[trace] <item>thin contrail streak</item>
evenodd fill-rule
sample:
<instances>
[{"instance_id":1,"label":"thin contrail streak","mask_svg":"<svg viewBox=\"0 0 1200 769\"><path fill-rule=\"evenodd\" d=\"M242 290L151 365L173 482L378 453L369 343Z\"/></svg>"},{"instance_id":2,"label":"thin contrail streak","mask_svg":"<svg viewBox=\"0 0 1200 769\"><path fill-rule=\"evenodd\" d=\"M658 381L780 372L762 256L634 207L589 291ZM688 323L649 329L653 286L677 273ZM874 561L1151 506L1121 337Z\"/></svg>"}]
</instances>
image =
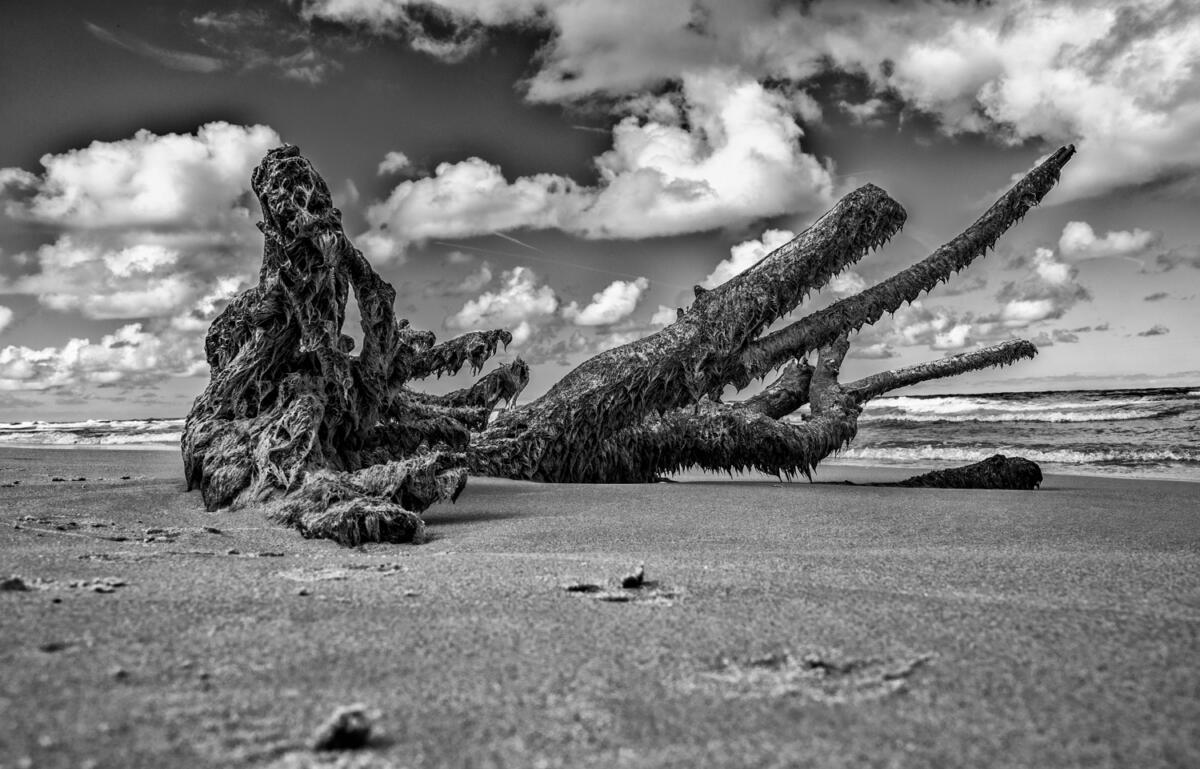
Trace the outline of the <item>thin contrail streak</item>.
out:
<instances>
[{"instance_id":1,"label":"thin contrail streak","mask_svg":"<svg viewBox=\"0 0 1200 769\"><path fill-rule=\"evenodd\" d=\"M516 244L545 255L549 256L546 252L530 244L524 242L516 238L499 231L493 231L492 234Z\"/></svg>"}]
</instances>

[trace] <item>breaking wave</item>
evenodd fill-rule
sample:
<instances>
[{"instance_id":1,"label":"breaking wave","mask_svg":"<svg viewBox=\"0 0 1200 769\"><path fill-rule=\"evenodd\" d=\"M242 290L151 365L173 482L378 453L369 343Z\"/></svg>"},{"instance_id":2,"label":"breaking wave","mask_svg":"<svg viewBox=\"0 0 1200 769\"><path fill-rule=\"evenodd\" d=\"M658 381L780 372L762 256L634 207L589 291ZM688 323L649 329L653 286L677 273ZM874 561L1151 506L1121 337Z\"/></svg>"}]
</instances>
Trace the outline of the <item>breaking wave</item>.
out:
<instances>
[{"instance_id":1,"label":"breaking wave","mask_svg":"<svg viewBox=\"0 0 1200 769\"><path fill-rule=\"evenodd\" d=\"M70 422L52 422L32 421L0 423L0 445L60 447L110 447L178 448L184 423L184 419L144 419L140 420L90 420Z\"/></svg>"}]
</instances>

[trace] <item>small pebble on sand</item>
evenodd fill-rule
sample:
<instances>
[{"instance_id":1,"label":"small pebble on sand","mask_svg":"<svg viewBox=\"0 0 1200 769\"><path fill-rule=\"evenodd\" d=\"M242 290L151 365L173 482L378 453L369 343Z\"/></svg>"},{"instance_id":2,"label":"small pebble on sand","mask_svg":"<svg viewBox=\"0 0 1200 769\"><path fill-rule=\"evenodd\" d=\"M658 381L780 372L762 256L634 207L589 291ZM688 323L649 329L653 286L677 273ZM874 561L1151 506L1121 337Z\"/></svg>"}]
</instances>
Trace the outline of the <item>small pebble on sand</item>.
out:
<instances>
[{"instance_id":1,"label":"small pebble on sand","mask_svg":"<svg viewBox=\"0 0 1200 769\"><path fill-rule=\"evenodd\" d=\"M28 591L31 589L22 577L17 575L13 575L0 580L0 591Z\"/></svg>"},{"instance_id":2,"label":"small pebble on sand","mask_svg":"<svg viewBox=\"0 0 1200 769\"><path fill-rule=\"evenodd\" d=\"M372 718L364 704L357 703L351 705L339 707L314 733L311 743L313 749L318 751L353 750L366 746L371 736Z\"/></svg>"}]
</instances>

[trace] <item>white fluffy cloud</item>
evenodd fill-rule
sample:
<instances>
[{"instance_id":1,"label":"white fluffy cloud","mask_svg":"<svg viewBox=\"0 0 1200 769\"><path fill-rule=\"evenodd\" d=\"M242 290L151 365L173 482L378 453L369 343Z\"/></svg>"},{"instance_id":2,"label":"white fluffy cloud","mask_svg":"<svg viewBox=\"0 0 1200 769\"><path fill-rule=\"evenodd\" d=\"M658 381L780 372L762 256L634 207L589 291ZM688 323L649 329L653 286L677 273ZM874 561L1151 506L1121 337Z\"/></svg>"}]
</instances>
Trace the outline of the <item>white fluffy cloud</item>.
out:
<instances>
[{"instance_id":1,"label":"white fluffy cloud","mask_svg":"<svg viewBox=\"0 0 1200 769\"><path fill-rule=\"evenodd\" d=\"M1081 221L1070 221L1064 227L1059 242L1059 250L1064 257L1077 260L1107 257L1133 257L1143 253L1161 241L1159 233L1138 228L1131 231L1109 231L1102 237L1098 237L1089 223Z\"/></svg>"},{"instance_id":2,"label":"white fluffy cloud","mask_svg":"<svg viewBox=\"0 0 1200 769\"><path fill-rule=\"evenodd\" d=\"M891 318L861 332L853 346L856 351L853 357L884 358L893 356L895 348L919 346L942 351L958 351L980 344L988 344L1012 337L1025 329L1062 317L1077 304L1091 299L1090 293L1078 280L1078 268L1061 260L1051 249L1039 248L1022 266L1025 272L1020 278L1004 284L994 297L1000 306L994 311L984 314L958 311L947 307L926 305L922 299L898 309ZM1051 334L1043 332L1038 338L1050 343L1076 341L1068 331L1056 330Z\"/></svg>"},{"instance_id":3,"label":"white fluffy cloud","mask_svg":"<svg viewBox=\"0 0 1200 769\"><path fill-rule=\"evenodd\" d=\"M408 169L411 167L411 161L404 153L396 151L390 151L386 153L384 160L380 162L377 171L380 175L399 173Z\"/></svg>"},{"instance_id":4,"label":"white fluffy cloud","mask_svg":"<svg viewBox=\"0 0 1200 769\"><path fill-rule=\"evenodd\" d=\"M835 295L840 296L846 296L856 294L864 290L867 286L865 279L852 269L846 269L836 275L829 281L828 286L829 290Z\"/></svg>"},{"instance_id":5,"label":"white fluffy cloud","mask_svg":"<svg viewBox=\"0 0 1200 769\"><path fill-rule=\"evenodd\" d=\"M201 126L194 135L138 133L131 138L43 156L41 174L13 168L0 170L5 210L10 217L33 221L57 235L56 239L17 259L0 280L4 292L34 295L44 307L97 319L148 319L98 343L75 339L62 348L10 348L6 354L9 367L35 366L29 378L8 377L9 387L24 380L38 387L61 387L73 376L86 383L109 383L110 378L130 380L151 372L138 366L159 364L163 376L201 357L203 330L225 301L253 282L261 252L261 236L253 226L249 174L267 150L281 143L278 133L265 126L238 126L218 122ZM108 369L96 362L100 359L116 361Z\"/></svg>"},{"instance_id":6,"label":"white fluffy cloud","mask_svg":"<svg viewBox=\"0 0 1200 769\"><path fill-rule=\"evenodd\" d=\"M788 243L795 237L795 233L789 230L769 229L764 232L761 237L736 244L731 247L729 258L722 260L701 282L701 286L711 289L723 284L756 264L772 252ZM841 296L855 294L866 288L866 281L857 272L847 269L832 278L827 286L834 295Z\"/></svg>"},{"instance_id":7,"label":"white fluffy cloud","mask_svg":"<svg viewBox=\"0 0 1200 769\"><path fill-rule=\"evenodd\" d=\"M491 283L493 277L493 273L489 263L483 262L477 270L467 275L464 279L454 286L452 293L473 294L478 292Z\"/></svg>"},{"instance_id":8,"label":"white fluffy cloud","mask_svg":"<svg viewBox=\"0 0 1200 769\"><path fill-rule=\"evenodd\" d=\"M1089 301L1091 297L1087 289L1076 281L1078 269L1059 260L1052 250L1039 247L1030 261L1032 269L1021 280L1005 284L997 295L997 299L1002 302L1000 321L1006 328L1023 328L1035 322L1059 318L1080 301Z\"/></svg>"},{"instance_id":9,"label":"white fluffy cloud","mask_svg":"<svg viewBox=\"0 0 1200 769\"><path fill-rule=\"evenodd\" d=\"M253 277L262 243L248 208L249 173L268 149L281 143L278 134L266 127L212 123L201 127L195 135L156 135L141 130L131 139L113 142L94 142L85 148L42 157L42 175L4 168L3 177L17 182L6 187L6 210L11 217L34 220L62 233L57 240L38 249L32 257L38 270L6 279L3 287L10 292L34 294L50 309L78 311L91 318L163 318L186 315L211 302L213 287L224 286L229 296Z\"/></svg>"},{"instance_id":10,"label":"white fluffy cloud","mask_svg":"<svg viewBox=\"0 0 1200 769\"><path fill-rule=\"evenodd\" d=\"M880 357L894 345L903 346L924 346L937 350L956 350L969 346L974 340L971 317L962 315L943 307L927 307L920 299L898 310L892 317L890 329L884 329L884 341L864 345L864 349L869 349L878 353ZM869 342L871 334L864 334ZM982 329L986 333L992 329Z\"/></svg>"},{"instance_id":11,"label":"white fluffy cloud","mask_svg":"<svg viewBox=\"0 0 1200 769\"><path fill-rule=\"evenodd\" d=\"M612 148L595 159L600 183L589 187L559 175L539 174L507 181L500 167L479 158L438 165L432 176L401 182L384 201L370 208L367 215L374 234L385 233L394 248L431 238L464 237L505 230L557 228L586 238L640 238L702 231L781 214L815 210L829 204L834 188L828 168L801 148L802 131L794 118L792 101L754 81L715 70L683 74L679 107L650 110L654 117L629 115L614 127Z\"/></svg>"},{"instance_id":12,"label":"white fluffy cloud","mask_svg":"<svg viewBox=\"0 0 1200 769\"><path fill-rule=\"evenodd\" d=\"M617 98L644 92L703 68L718 68L758 82L800 82L829 70L863 77L874 91L936 118L946 134L986 133L1006 142L1076 143L1081 151L1051 199L1060 201L1102 194L1121 187L1200 173L1200 92L1195 87L1195 65L1200 56L1200 6L1178 0L1107 0L1090 4L1069 0L1001 0L991 3L846 0L781 4L778 0L696 3L692 0L441 0L308 0L302 5L305 16L362 24L378 31L402 31L414 46L452 59L478 47L486 27L521 21L544 26L554 32L524 87L528 98L540 102L569 102L601 94ZM433 8L444 33L433 38L421 10ZM846 108L861 118L878 111L871 99Z\"/></svg>"},{"instance_id":13,"label":"white fluffy cloud","mask_svg":"<svg viewBox=\"0 0 1200 769\"><path fill-rule=\"evenodd\" d=\"M156 334L145 332L140 324L125 325L94 344L88 339L74 338L61 347L34 348L10 345L0 349L0 391L44 390L82 385L115 385L157 380L166 376L193 373L200 361L191 339L174 333Z\"/></svg>"},{"instance_id":14,"label":"white fluffy cloud","mask_svg":"<svg viewBox=\"0 0 1200 769\"><path fill-rule=\"evenodd\" d=\"M260 125L245 127L216 121L199 128L195 135L168 134L161 136L142 130L129 139L112 142L93 142L89 147L41 157L42 172L39 176L17 169L4 169L3 179L13 180L17 198L9 200L5 209L11 217L32 219L56 226L75 228L185 228L193 230L227 226L229 211L249 186L249 172L269 149L282 143L272 128Z\"/></svg>"},{"instance_id":15,"label":"white fluffy cloud","mask_svg":"<svg viewBox=\"0 0 1200 769\"><path fill-rule=\"evenodd\" d=\"M451 329L470 330L505 329L513 333L513 345L522 346L532 339L540 324L555 314L559 306L559 300L551 287L539 283L538 276L527 267L519 266L502 273L499 287L466 302L460 310L446 319L446 326Z\"/></svg>"},{"instance_id":16,"label":"white fluffy cloud","mask_svg":"<svg viewBox=\"0 0 1200 769\"><path fill-rule=\"evenodd\" d=\"M678 317L678 309L660 304L649 320L649 324L654 327L664 327L676 321Z\"/></svg>"},{"instance_id":17,"label":"white fluffy cloud","mask_svg":"<svg viewBox=\"0 0 1200 769\"><path fill-rule=\"evenodd\" d=\"M630 316L634 311L643 294L649 286L648 280L642 276L633 281L615 281L601 291L594 294L591 303L581 309L577 302L572 302L561 310L563 317L579 326L597 326L613 324Z\"/></svg>"},{"instance_id":18,"label":"white fluffy cloud","mask_svg":"<svg viewBox=\"0 0 1200 769\"><path fill-rule=\"evenodd\" d=\"M793 239L796 235L792 231L771 229L764 232L760 238L741 242L731 247L729 258L721 261L711 273L699 284L706 288L715 288L761 261L764 257Z\"/></svg>"}]
</instances>

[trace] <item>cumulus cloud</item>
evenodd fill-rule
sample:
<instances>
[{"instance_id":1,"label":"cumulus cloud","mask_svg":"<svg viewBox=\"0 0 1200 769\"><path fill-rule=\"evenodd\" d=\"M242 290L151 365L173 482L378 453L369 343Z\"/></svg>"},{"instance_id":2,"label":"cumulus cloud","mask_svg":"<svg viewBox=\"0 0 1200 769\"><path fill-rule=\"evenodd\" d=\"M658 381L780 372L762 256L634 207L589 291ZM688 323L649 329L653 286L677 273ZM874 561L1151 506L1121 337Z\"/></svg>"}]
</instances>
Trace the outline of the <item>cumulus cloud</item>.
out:
<instances>
[{"instance_id":1,"label":"cumulus cloud","mask_svg":"<svg viewBox=\"0 0 1200 769\"><path fill-rule=\"evenodd\" d=\"M38 175L19 169L3 169L0 175L9 198L5 209L9 216L71 229L182 228L197 231L229 226L230 213L249 188L249 173L267 150L282 143L278 134L266 125L242 126L217 121L200 127L195 134L156 134L141 129L130 139L111 142L94 142L87 147L41 157L42 173Z\"/></svg>"},{"instance_id":2,"label":"cumulus cloud","mask_svg":"<svg viewBox=\"0 0 1200 769\"><path fill-rule=\"evenodd\" d=\"M753 239L736 244L730 248L730 258L721 261L711 273L699 284L706 288L715 288L761 261L765 256L789 242L796 236L791 230L770 229L765 231L759 239Z\"/></svg>"},{"instance_id":3,"label":"cumulus cloud","mask_svg":"<svg viewBox=\"0 0 1200 769\"><path fill-rule=\"evenodd\" d=\"M1170 333L1170 329L1161 324L1155 324L1154 326L1144 331L1136 333L1138 337L1146 337L1164 335Z\"/></svg>"},{"instance_id":4,"label":"cumulus cloud","mask_svg":"<svg viewBox=\"0 0 1200 769\"><path fill-rule=\"evenodd\" d=\"M654 327L664 327L675 322L678 316L678 309L660 304L649 320L649 324Z\"/></svg>"},{"instance_id":5,"label":"cumulus cloud","mask_svg":"<svg viewBox=\"0 0 1200 769\"><path fill-rule=\"evenodd\" d=\"M743 224L767 216L815 210L829 205L834 191L829 168L801 149L802 130L793 117L791 100L754 81L711 70L683 75L680 97L681 110L652 118L630 115L614 126L612 148L594 159L600 182L590 187L555 174L538 174L507 181L500 167L477 157L437 166L432 176L401 182L386 199L366 212L374 233L388 232L395 246L431 238L464 237L505 230L555 228L587 238L638 238L672 235Z\"/></svg>"},{"instance_id":6,"label":"cumulus cloud","mask_svg":"<svg viewBox=\"0 0 1200 769\"><path fill-rule=\"evenodd\" d=\"M858 337L856 357L885 357L897 347L923 346L935 350L956 351L1011 338L1019 332L1047 321L1060 318L1079 302L1091 300L1091 294L1077 281L1078 269L1062 260L1050 249L1040 248L1028 259L1019 263L1027 271L1020 279L1008 282L996 293L999 309L986 313L962 312L951 308L925 304L921 299L901 308L888 320L863 330ZM1061 329L1039 332L1038 339L1045 344L1076 342L1078 338L1074 333ZM1085 327L1073 331L1082 332L1094 329Z\"/></svg>"},{"instance_id":7,"label":"cumulus cloud","mask_svg":"<svg viewBox=\"0 0 1200 769\"><path fill-rule=\"evenodd\" d=\"M610 325L629 317L634 311L643 294L649 286L649 281L642 276L633 281L615 281L601 291L594 294L591 303L581 309L574 301L563 308L562 313L564 318L579 326L595 326Z\"/></svg>"},{"instance_id":8,"label":"cumulus cloud","mask_svg":"<svg viewBox=\"0 0 1200 769\"><path fill-rule=\"evenodd\" d=\"M852 345L846 356L850 358L867 359L873 360L886 359L896 357L896 353L892 345L885 342L878 342L873 344L861 345Z\"/></svg>"},{"instance_id":9,"label":"cumulus cloud","mask_svg":"<svg viewBox=\"0 0 1200 769\"><path fill-rule=\"evenodd\" d=\"M74 338L61 347L34 348L10 345L0 349L0 391L59 389L81 385L104 386L157 381L167 376L192 374L204 363L192 339L174 333L156 334L145 332L141 324L128 324L92 343L89 339Z\"/></svg>"},{"instance_id":10,"label":"cumulus cloud","mask_svg":"<svg viewBox=\"0 0 1200 769\"><path fill-rule=\"evenodd\" d=\"M1131 231L1109 231L1102 237L1097 236L1090 224L1080 221L1071 221L1065 225L1059 241L1059 251L1066 258L1078 260L1107 257L1126 257L1131 258L1143 253L1160 242L1161 238L1160 233L1136 228Z\"/></svg>"},{"instance_id":11,"label":"cumulus cloud","mask_svg":"<svg viewBox=\"0 0 1200 769\"><path fill-rule=\"evenodd\" d=\"M829 281L828 286L829 290L836 296L846 296L856 294L864 290L867 286L865 279L852 269L846 269L836 275Z\"/></svg>"},{"instance_id":12,"label":"cumulus cloud","mask_svg":"<svg viewBox=\"0 0 1200 769\"><path fill-rule=\"evenodd\" d=\"M178 368L174 363L197 360L207 324L229 298L254 281L262 244L249 209L249 173L268 149L281 143L278 134L268 127L210 123L191 135L139 133L123 141L95 142L84 148L42 156L40 174L12 168L0 170L6 214L37 223L58 237L12 263L0 279L0 290L35 296L44 307L97 319L145 319L135 333L111 340L117 350L135 346L143 353L135 358L145 363L162 362L163 377ZM9 379L59 386L73 374L94 385L109 376L93 372L106 371L129 378L151 374L130 363L129 353L120 353L125 362L108 369L80 367L54 357L79 353L103 357L109 343L77 340L61 348L9 350L10 365L40 361L36 376Z\"/></svg>"},{"instance_id":13,"label":"cumulus cloud","mask_svg":"<svg viewBox=\"0 0 1200 769\"><path fill-rule=\"evenodd\" d=\"M491 282L493 277L493 273L489 263L483 262L476 271L469 274L453 288L453 293L472 294L479 292Z\"/></svg>"},{"instance_id":14,"label":"cumulus cloud","mask_svg":"<svg viewBox=\"0 0 1200 769\"><path fill-rule=\"evenodd\" d=\"M460 310L446 319L446 326L452 329L469 330L506 329L513 334L513 344L520 346L528 343L539 329L540 324L555 314L559 306L559 299L552 288L539 282L538 276L527 267L519 266L502 273L499 287L466 302Z\"/></svg>"},{"instance_id":15,"label":"cumulus cloud","mask_svg":"<svg viewBox=\"0 0 1200 769\"><path fill-rule=\"evenodd\" d=\"M860 335L863 350L873 350L878 357L889 357L882 354L895 346L922 346L939 350L957 350L968 346L974 342L979 332L990 333L996 324L989 324L973 332L973 315L961 314L948 308L925 305L923 301L918 300L897 310L885 327L864 330Z\"/></svg>"},{"instance_id":16,"label":"cumulus cloud","mask_svg":"<svg viewBox=\"0 0 1200 769\"><path fill-rule=\"evenodd\" d=\"M2 331L12 322L14 315L13 311L8 307L0 305L0 331Z\"/></svg>"},{"instance_id":17,"label":"cumulus cloud","mask_svg":"<svg viewBox=\"0 0 1200 769\"><path fill-rule=\"evenodd\" d=\"M1053 251L1039 247L1032 258L1031 263L1032 270L1022 280L1006 283L995 297L1003 304L1000 313L1000 321L1008 328L1022 328L1039 321L1059 318L1079 301L1090 301L1091 296L1087 289L1076 281L1078 269L1058 259Z\"/></svg>"},{"instance_id":18,"label":"cumulus cloud","mask_svg":"<svg viewBox=\"0 0 1200 769\"><path fill-rule=\"evenodd\" d=\"M801 84L828 72L859 76L871 91L866 102L845 108L864 117L876 110L870 99L885 97L908 109L932 116L945 134L983 133L1008 144L1074 142L1081 151L1050 200L1062 201L1098 195L1126 186L1195 176L1200 169L1200 92L1195 87L1195 63L1200 56L1200 7L1180 0L1113 0L1100 4L1067 0L1006 0L989 4L947 1L883 3L871 0L783 3L771 0L700 4L687 0L513 0L305 0L304 16L364 25L383 34L403 34L418 48L445 59L458 59L479 47L487 29L517 22L542 26L552 33L523 89L535 102L572 102L597 96L621 97L657 89L701 68L715 67L760 82Z\"/></svg>"},{"instance_id":19,"label":"cumulus cloud","mask_svg":"<svg viewBox=\"0 0 1200 769\"><path fill-rule=\"evenodd\" d=\"M409 158L404 153L396 151L390 151L386 153L384 160L380 162L377 171L379 175L393 174L402 172L410 168L412 164Z\"/></svg>"}]
</instances>

